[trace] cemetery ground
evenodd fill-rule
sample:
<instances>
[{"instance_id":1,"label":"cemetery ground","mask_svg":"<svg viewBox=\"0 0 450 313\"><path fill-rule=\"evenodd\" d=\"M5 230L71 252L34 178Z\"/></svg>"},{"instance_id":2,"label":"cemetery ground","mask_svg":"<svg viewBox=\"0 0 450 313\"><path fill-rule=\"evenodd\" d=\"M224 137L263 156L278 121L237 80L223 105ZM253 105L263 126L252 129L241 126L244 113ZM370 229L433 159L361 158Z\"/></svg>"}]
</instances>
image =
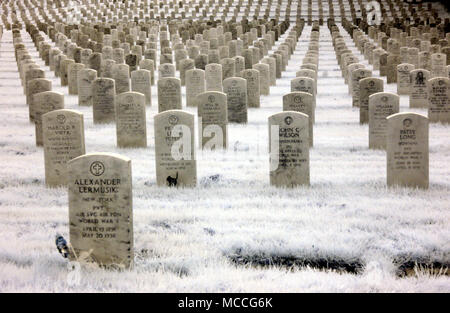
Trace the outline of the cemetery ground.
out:
<instances>
[{"instance_id":1,"label":"cemetery ground","mask_svg":"<svg viewBox=\"0 0 450 313\"><path fill-rule=\"evenodd\" d=\"M132 159L135 264L133 270L115 271L89 267L82 267L79 285L67 283L72 271L55 248L54 238L58 232L68 239L68 197L66 188L47 189L44 182L44 157L42 147L36 147L34 125L30 123L14 56L11 32L5 32L0 51L0 104L2 115L0 122L0 178L0 291L59 292L129 291L166 292L417 292L450 292L450 280L446 269L450 262L450 126L430 122L430 188L426 190L386 186L386 151L368 149L368 125L359 125L359 109L353 107L337 63L328 28L321 26L318 86L314 146L310 151L311 186L288 189L272 187L269 183L268 116L282 111L282 96L290 92L290 83L306 52L311 27L306 25L287 70L268 96L261 96L261 109L249 108L247 125L229 124L229 150L209 152L197 151L198 186L194 188L169 188L156 186L153 118L157 112L157 87L152 85L152 106L146 108L148 148L117 148L115 124L93 125L92 107L78 107L77 96L71 95L41 60L27 33L22 29L22 36L29 51L53 83L53 90L65 93L65 108L78 110L84 113L86 152L115 152ZM409 109L407 96L400 96L400 112L412 111L426 115L426 109ZM347 33L341 29L348 45L356 55L360 55ZM185 106L185 87L183 87L183 108L196 115L196 108ZM395 92L396 86L385 82L385 91Z\"/></svg>"}]
</instances>

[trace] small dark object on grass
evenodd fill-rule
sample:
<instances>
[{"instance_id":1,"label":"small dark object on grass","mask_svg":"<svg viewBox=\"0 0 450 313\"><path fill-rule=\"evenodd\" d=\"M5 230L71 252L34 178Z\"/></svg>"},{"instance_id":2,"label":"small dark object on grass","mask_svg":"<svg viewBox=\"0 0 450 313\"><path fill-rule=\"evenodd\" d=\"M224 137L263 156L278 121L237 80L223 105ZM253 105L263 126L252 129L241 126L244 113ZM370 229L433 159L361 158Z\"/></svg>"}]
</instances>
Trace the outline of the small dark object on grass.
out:
<instances>
[{"instance_id":1,"label":"small dark object on grass","mask_svg":"<svg viewBox=\"0 0 450 313\"><path fill-rule=\"evenodd\" d=\"M57 233L55 243L58 250L61 255L65 258L67 258L69 255L69 250L67 244L67 242L62 235L58 234Z\"/></svg>"}]
</instances>

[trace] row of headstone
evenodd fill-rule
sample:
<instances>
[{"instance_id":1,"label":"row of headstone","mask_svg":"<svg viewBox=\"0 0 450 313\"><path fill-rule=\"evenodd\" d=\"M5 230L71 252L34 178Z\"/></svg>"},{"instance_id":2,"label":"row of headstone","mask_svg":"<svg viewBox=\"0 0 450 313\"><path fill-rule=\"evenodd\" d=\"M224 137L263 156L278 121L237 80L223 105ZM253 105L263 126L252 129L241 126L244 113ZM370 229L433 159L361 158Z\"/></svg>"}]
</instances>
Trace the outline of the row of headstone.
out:
<instances>
[{"instance_id":1,"label":"row of headstone","mask_svg":"<svg viewBox=\"0 0 450 313\"><path fill-rule=\"evenodd\" d=\"M51 112L38 111L37 115L43 118L43 132L45 152L51 156L48 160L58 165L69 164L53 171L68 174L64 175L69 191L69 220L71 241L74 258L87 252L92 260L105 266L130 267L133 262L133 225L131 160L123 156L101 153L84 155L84 140L82 119L78 113L68 110L55 110L61 102L55 102ZM155 116L155 139L157 184L163 186L196 186L196 172L194 138L194 118L191 113L168 109ZM388 161L387 166L387 184L428 187L428 120L417 114L403 113L391 115L387 119L387 138L393 138L386 143ZM287 110L269 117L270 145L270 180L273 185L290 187L309 184L309 133L311 117L297 111ZM226 120L222 118L228 114L228 95L238 98L243 88L236 88L238 83L233 84L234 76L223 79L223 90L198 92L194 96L206 126L200 130L212 133L219 132L217 128L207 126L219 125L226 134ZM125 91L117 95L113 108L121 120L116 122L119 128L130 128L130 133L120 132L124 137L143 138L143 124L135 118L145 115L145 93ZM104 106L111 111L111 98L116 96L109 77L101 77L95 80L99 89L104 88L105 98L101 99L97 92L92 92L98 103L97 108ZM369 96L369 112L372 103L377 103L376 99L389 104L380 106L381 112L373 114L380 124L382 115L395 110L395 100L385 99L386 93L376 93ZM98 79L104 79L105 86ZM234 107L232 113L239 112ZM45 100L46 104L54 102ZM229 79L230 87L226 88ZM236 99L237 104L242 100Z\"/></svg>"},{"instance_id":2,"label":"row of headstone","mask_svg":"<svg viewBox=\"0 0 450 313\"><path fill-rule=\"evenodd\" d=\"M299 70L296 73L296 78L291 80L291 93L287 94L283 96L283 111L293 111L300 112L307 115L309 120L308 125L309 129L308 131L309 145L313 147L313 125L315 121L315 113L317 89L318 55L319 57L319 28L314 24L310 36L310 40L307 51Z\"/></svg>"},{"instance_id":3,"label":"row of headstone","mask_svg":"<svg viewBox=\"0 0 450 313\"><path fill-rule=\"evenodd\" d=\"M96 153L77 157L69 162L68 174L70 235L72 258L88 255L89 259L107 267L128 268L133 265L133 221L131 160L123 156L103 153ZM155 140L157 184L166 186L196 186L196 169L193 136L184 136L188 133L194 135L194 119L192 115L183 111L167 109L155 116ZM223 90L206 90L205 85L205 74L202 69L190 69L186 71L187 86L190 90L188 105L197 105L205 127L220 125L226 135L227 111L228 97L233 99L233 104L242 102L238 98L247 93L244 79L233 75L223 77ZM117 94L115 107L117 115L122 110L128 121L134 121L134 112L129 112L137 106L145 109L143 94L125 92ZM191 138L186 146L180 147L178 142L185 138ZM175 80L167 80L158 85L158 89L168 82L172 84ZM98 78L93 84L99 84L101 79L107 82L107 78ZM197 81L191 82L189 77L194 77ZM173 156L180 152L180 158ZM170 76L159 80L174 78ZM134 133L129 136L140 136ZM240 115L233 111L232 115ZM94 99L98 96L93 92ZM109 96L115 96L112 91Z\"/></svg>"},{"instance_id":4,"label":"row of headstone","mask_svg":"<svg viewBox=\"0 0 450 313\"><path fill-rule=\"evenodd\" d=\"M428 108L428 117L430 122L439 122L448 123L450 119L450 111L448 87L449 78L447 60L450 51L447 47L448 43L441 40L440 44L430 45L430 41L424 40L430 38L430 33L419 34L416 28L410 28L411 36L407 36L406 32L401 33L395 28L390 28L392 39L384 33L371 26L368 36L358 29L353 30L353 35L356 45L369 62L374 64L374 69L380 60L380 75L387 74L387 83L396 82L398 95L409 95L410 108ZM378 39L377 43L371 43L371 37ZM446 53L439 53L442 44ZM400 65L390 61L398 59L398 54ZM431 52L431 45L438 49ZM385 63L385 70L381 67ZM384 44L388 52L383 48Z\"/></svg>"},{"instance_id":5,"label":"row of headstone","mask_svg":"<svg viewBox=\"0 0 450 313\"><path fill-rule=\"evenodd\" d=\"M143 107L141 99L142 97L135 93L124 93L119 95L116 105L118 111L115 115L117 119L117 138L119 146L146 146L145 120L140 119L140 123L137 122L142 115L145 119L145 113L143 114L138 110L135 112L132 111L137 108L142 109ZM111 118L113 114L105 114L105 111L114 112L114 106L111 107L111 103L114 103L114 82L110 79L104 78L94 79L93 85L94 113L94 120L101 120L106 121ZM135 127L139 133L127 134L123 134L121 130L125 129L129 131L135 130ZM231 81L230 90L236 89L236 81ZM244 95L246 88L240 88L237 93ZM130 137L134 139L134 143L129 142Z\"/></svg>"},{"instance_id":6,"label":"row of headstone","mask_svg":"<svg viewBox=\"0 0 450 313\"><path fill-rule=\"evenodd\" d=\"M133 260L133 228L131 160L121 156L108 154L91 154L74 159L70 162L69 201L70 234L74 255L80 255L84 252L89 252L89 257L96 262L108 266L115 266L119 268L126 268L132 266ZM288 154L298 162L281 163L280 170L271 172L271 182L276 185L280 184L293 186L299 184L309 183L309 164L308 141L303 134L307 132L308 117L301 113L293 112L283 112L270 117L269 122L270 126L278 126L278 131L271 133L283 137L278 148L270 147L281 154ZM397 115L389 118L389 124L393 137L399 136L401 141L408 142L410 138L403 138L406 127L411 127L416 122L424 124L423 118ZM173 129L180 122L187 124L193 122L193 118L168 111L161 113L161 128ZM402 170L404 159L398 157L398 144L389 148L388 163L388 183L392 183L392 175L398 169ZM168 174L166 181L175 186L180 178L179 173L170 173L164 172L164 176ZM409 182L416 177L405 177L401 174L393 176L396 181ZM422 143L426 137L422 137L417 140ZM87 192L91 197L85 197ZM109 199L107 205L104 199ZM289 176L283 173L287 171ZM402 126L398 127L400 121ZM389 172L392 167L392 173Z\"/></svg>"},{"instance_id":7,"label":"row of headstone","mask_svg":"<svg viewBox=\"0 0 450 313\"><path fill-rule=\"evenodd\" d=\"M416 113L399 113L400 96L389 92L383 92L383 79L372 77L358 78L358 71L364 70L364 66L357 63L357 59L348 61L343 59L351 73L353 87L359 82L359 88L352 90L354 94L359 91L360 121L363 122L367 121L369 125L369 149L386 149L387 161L387 186L394 186L399 185L413 187L428 188L429 180L428 174L429 164L428 157L429 153L428 142L428 118ZM331 29L336 53L347 53L338 29L332 25ZM360 110L364 106L364 111Z\"/></svg>"},{"instance_id":8,"label":"row of headstone","mask_svg":"<svg viewBox=\"0 0 450 313\"><path fill-rule=\"evenodd\" d=\"M80 105L87 105L91 104L94 97L92 93L93 80L95 76L94 72L81 69L75 76L77 77L77 86L74 90L78 91ZM112 75L115 80L117 93L127 92L130 88L129 84L129 80L126 69L127 65L123 64L113 65ZM145 84L133 84L134 78L132 74L132 90L141 92L146 95L147 103L150 102L150 94L151 92L149 88L145 88ZM170 109L180 109L179 105L180 101L175 101ZM165 96L161 96L162 101L159 101L160 112L164 110L164 105L160 103L164 101ZM100 61L90 62L98 65L90 66L96 69L97 73L99 69L98 63L102 63ZM88 57L91 58L95 55L94 59L98 60L97 55L101 60L101 55L91 53ZM169 82L170 88L179 84L176 82ZM94 122L98 122L95 116L95 112L98 112L94 104ZM113 111L110 107L105 109L111 114L108 115L113 115ZM166 67L170 69L171 64L165 64L161 67ZM207 79L208 82L212 82L215 80ZM68 65L62 65L63 70ZM70 86L70 78L69 81L69 93L71 89ZM162 71L160 71L160 76L163 76ZM71 61L69 67L74 64ZM62 85L65 85L65 81L62 81ZM174 74L168 74L169 77ZM135 85L139 85L135 88L133 86ZM95 97L97 99L103 97ZM165 88L164 83L162 88ZM180 76L183 78L184 74ZM215 89L213 86L211 90ZM178 100L180 97L176 96Z\"/></svg>"},{"instance_id":9,"label":"row of headstone","mask_svg":"<svg viewBox=\"0 0 450 313\"><path fill-rule=\"evenodd\" d=\"M372 94L384 91L383 90L383 79L372 77L372 71L365 68L364 64L360 63L358 57L354 55L352 51L347 46L344 39L336 25L331 25L330 23L329 27L332 37L333 44L338 62L341 68L341 71L344 78L349 87L349 93L352 97L352 106L359 107L360 117L359 119L361 124L369 123L369 98Z\"/></svg>"},{"instance_id":10,"label":"row of headstone","mask_svg":"<svg viewBox=\"0 0 450 313\"><path fill-rule=\"evenodd\" d=\"M132 181L131 160L123 156L104 153L86 154L68 162L68 174L70 237L74 256L89 251L89 258L99 264L121 268L129 267L133 261ZM428 188L428 118L415 113L399 113L391 115L387 118L388 139L387 152L387 183L389 187L398 185ZM290 111L275 114L269 117L270 173L270 181L273 186L292 187L310 184L309 159L308 116L302 113ZM193 141L189 142L190 148L184 147L183 158L175 161L171 156L180 134L193 131L193 116L186 112L174 110L161 113L155 118L157 185L180 186L196 186L196 168Z\"/></svg>"},{"instance_id":11,"label":"row of headstone","mask_svg":"<svg viewBox=\"0 0 450 313\"><path fill-rule=\"evenodd\" d=\"M13 37L15 52L19 73L24 85L29 112L30 121L34 122L35 126L35 137L37 146L43 146L44 150L45 176L45 182L47 186L55 187L67 184L67 165L68 161L85 153L84 134L83 117L82 113L76 111L64 109L64 95L58 92L51 91L51 81L45 78L45 71L39 68L30 55L21 38L20 32L13 30Z\"/></svg>"},{"instance_id":12,"label":"row of headstone","mask_svg":"<svg viewBox=\"0 0 450 313\"><path fill-rule=\"evenodd\" d=\"M88 90L90 90L90 97L92 98L94 113L94 122L107 122L113 119L115 115L117 122L117 134L118 146L146 146L145 123L140 117L138 125L141 125L141 140L129 141L130 136L124 135L123 137L121 129L126 129L130 127L130 125L125 123L126 127L121 127L122 117L118 112L115 113L114 106L118 108L122 106L131 107L130 102L126 105L122 103L124 101L118 101L116 105L114 103L114 81L107 78L98 78L86 84L83 84L83 80L86 83L83 73L83 69L81 69L79 77L81 89L86 85ZM230 81L229 94L228 92L229 98L233 99L233 92L240 96L245 95L245 88L240 87L236 89L236 80ZM88 70L87 74L94 74L93 77L95 77L96 70ZM142 115L136 114L135 121ZM133 95L129 94L127 98L129 98Z\"/></svg>"}]
</instances>

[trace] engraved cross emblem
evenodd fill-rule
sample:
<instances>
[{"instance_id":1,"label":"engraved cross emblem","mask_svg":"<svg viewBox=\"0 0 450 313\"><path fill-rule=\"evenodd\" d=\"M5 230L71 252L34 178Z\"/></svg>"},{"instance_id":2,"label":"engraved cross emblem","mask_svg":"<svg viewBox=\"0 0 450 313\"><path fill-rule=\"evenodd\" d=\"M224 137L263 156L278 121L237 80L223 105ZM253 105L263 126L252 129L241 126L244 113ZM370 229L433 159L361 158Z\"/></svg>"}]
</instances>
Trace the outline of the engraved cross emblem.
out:
<instances>
[{"instance_id":1,"label":"engraved cross emblem","mask_svg":"<svg viewBox=\"0 0 450 313\"><path fill-rule=\"evenodd\" d=\"M90 172L95 176L99 176L103 174L105 169L105 168L102 162L96 161L92 163L90 167Z\"/></svg>"}]
</instances>

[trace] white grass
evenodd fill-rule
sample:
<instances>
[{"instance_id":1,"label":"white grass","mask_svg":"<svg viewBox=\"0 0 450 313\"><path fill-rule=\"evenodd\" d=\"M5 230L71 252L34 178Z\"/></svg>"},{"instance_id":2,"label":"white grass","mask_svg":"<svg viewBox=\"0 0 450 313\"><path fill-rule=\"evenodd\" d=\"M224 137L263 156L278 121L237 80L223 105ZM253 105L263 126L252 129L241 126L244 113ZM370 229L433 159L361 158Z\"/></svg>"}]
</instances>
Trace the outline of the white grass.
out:
<instances>
[{"instance_id":1,"label":"white grass","mask_svg":"<svg viewBox=\"0 0 450 313\"><path fill-rule=\"evenodd\" d=\"M282 110L282 96L290 91L289 85L306 51L310 28L306 26L286 71L271 90L271 96L262 98L261 109L249 109L249 122L247 126L229 125L230 150L226 152L197 152L199 185L193 189L173 189L156 187L155 178L153 117L157 111L156 87L152 86L153 106L147 108L147 127L149 147L145 149L116 149L115 125L93 126L91 108L78 107L76 96L70 96L39 58L27 33L21 32L28 48L53 82L53 90L65 93L66 107L84 112L87 152L114 152L131 157L133 170L134 229L136 260L132 271L114 272L88 268L82 270L81 285L70 287L67 282L68 271L66 262L55 249L54 236L58 232L68 238L68 214L67 191L63 189L47 189L44 185L43 150L35 146L34 127L28 120L28 111L14 60L11 32L5 31L1 48L0 75L0 155L3 165L0 170L0 291L64 291L229 292L259 291L330 292L450 292L449 277L419 270L414 277L398 278L393 260L399 259L404 261L422 259L450 263L450 126L437 124L430 124L430 189L386 188L385 152L368 150L368 125L359 126L359 111L353 108L335 58L328 29L321 27L320 59L314 147L311 151L311 187L289 190L270 187L267 147L267 117ZM359 275L309 269L259 268L233 265L226 256L237 252L247 255L284 255L330 259L337 257L350 261L361 260L367 265ZM401 96L401 112L409 111L407 97ZM341 30L346 37L348 46L363 59L345 32ZM390 84L384 90L395 92L397 86ZM220 175L217 183L207 178L213 175ZM425 114L425 109L414 111Z\"/></svg>"}]
</instances>

